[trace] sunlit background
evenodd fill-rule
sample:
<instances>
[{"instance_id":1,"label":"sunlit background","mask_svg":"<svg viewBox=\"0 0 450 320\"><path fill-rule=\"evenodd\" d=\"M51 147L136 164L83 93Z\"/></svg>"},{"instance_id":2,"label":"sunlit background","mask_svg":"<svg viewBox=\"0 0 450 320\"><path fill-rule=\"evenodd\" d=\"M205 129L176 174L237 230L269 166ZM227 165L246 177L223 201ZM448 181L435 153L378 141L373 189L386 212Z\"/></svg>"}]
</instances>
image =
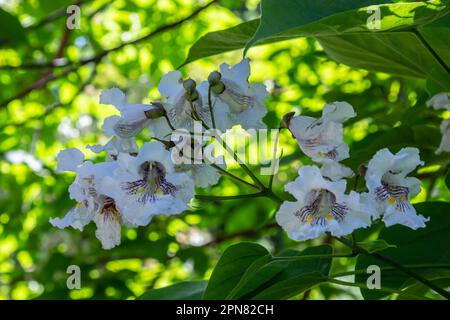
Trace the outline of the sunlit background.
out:
<instances>
[{"instance_id":1,"label":"sunlit background","mask_svg":"<svg viewBox=\"0 0 450 320\"><path fill-rule=\"evenodd\" d=\"M0 99L4 102L0 108L0 299L89 299L135 299L148 288L158 288L187 279L207 279L221 252L229 245L243 240L259 242L275 253L287 248L303 248L308 244L291 242L279 227L272 225L276 204L267 199L213 203L193 201L191 211L170 218L156 217L147 228L123 229L121 246L108 251L103 250L94 235L95 227L92 223L82 232L71 229L61 230L51 227L49 217L62 217L74 204L66 191L75 176L55 173L57 153L64 148L73 147L81 148L91 160L103 160L84 146L108 141L101 131L103 119L118 112L113 107L98 104L101 90L116 86L126 91L131 102L148 102L160 98L157 87L160 77L182 64L190 47L205 33L226 28L259 16L258 1L224 0L212 5L184 23L134 45L129 45L106 55L99 60L79 66L66 75L60 75L62 68L36 67L55 59L61 63L83 61L101 52L145 35L160 27L181 19L208 2L187 0L110 0L81 1L81 28L67 31L64 10L74 1L20 0L0 0L0 7L18 18L26 31L26 38L0 47ZM291 111L318 117L325 102L346 100L354 106L359 116L346 123L345 140L350 144L352 157L346 163L356 170L382 146L389 146L394 152L404 145L421 146L422 159L433 164L420 169L418 174L423 180L423 190L413 201L450 200L442 177L450 161L447 156L435 156L434 151L439 143L439 115L425 108L426 94L423 81L354 69L330 60L312 37L252 48L248 53L252 69L251 80L265 83L271 94L266 103L269 112L264 121L269 127L276 128L284 114ZM282 131L280 140L283 156L280 169L275 178L275 192L283 197L283 185L297 176L297 168L308 162L288 132ZM195 61L180 69L184 75L202 81L223 62L235 65L242 57L241 50ZM360 298L360 291L324 284L296 298ZM223 177L220 184L201 193L217 195L233 195L251 191ZM70 265L81 266L81 290L68 290L66 269ZM332 265L334 271L345 271L355 262L350 259L340 259ZM56 78L20 97L23 91L53 73ZM361 237L369 237L379 230L378 225L361 232ZM143 132L138 139L140 144L149 139L149 132ZM313 241L320 244L331 240L326 237ZM232 172L244 176L235 165ZM1 67L31 65L27 68ZM361 180L358 189L365 190Z\"/></svg>"}]
</instances>

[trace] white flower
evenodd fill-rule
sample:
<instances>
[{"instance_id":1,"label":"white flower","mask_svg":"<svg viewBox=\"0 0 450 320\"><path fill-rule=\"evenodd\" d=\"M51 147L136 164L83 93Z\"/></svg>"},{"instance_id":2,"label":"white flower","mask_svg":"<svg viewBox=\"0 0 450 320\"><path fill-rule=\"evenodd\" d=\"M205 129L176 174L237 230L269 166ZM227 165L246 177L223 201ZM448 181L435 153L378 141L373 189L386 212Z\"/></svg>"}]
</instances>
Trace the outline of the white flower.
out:
<instances>
[{"instance_id":1,"label":"white flower","mask_svg":"<svg viewBox=\"0 0 450 320\"><path fill-rule=\"evenodd\" d=\"M164 106L167 112L167 115L170 120L172 125L177 129L184 129L189 131L193 131L194 125L193 113L196 113L207 125L211 126L211 120L209 108L204 102L204 96L197 91L198 94L197 99L191 102L186 98L186 91L183 85L183 80L180 71L171 71L162 77L158 86L158 89L162 96L166 98L169 103Z\"/></svg>"},{"instance_id":2,"label":"white flower","mask_svg":"<svg viewBox=\"0 0 450 320\"><path fill-rule=\"evenodd\" d=\"M426 102L427 107L432 107L436 110L441 109L446 109L450 111L450 100L447 92L441 92L441 93L434 95L431 99Z\"/></svg>"},{"instance_id":3,"label":"white flower","mask_svg":"<svg viewBox=\"0 0 450 320\"><path fill-rule=\"evenodd\" d=\"M211 155L206 155L207 151L204 148L204 143L198 139L188 136L183 135L174 141L175 145L171 150L171 156L177 172L185 172L194 182L195 186L202 188L215 185L217 184L221 176L217 169L213 168L210 164L215 164L221 168L226 169L223 156L218 157L214 157Z\"/></svg>"},{"instance_id":4,"label":"white flower","mask_svg":"<svg viewBox=\"0 0 450 320\"><path fill-rule=\"evenodd\" d=\"M296 116L289 120L289 129L297 140L302 151L314 161L320 163L327 159L338 161L348 158L348 147L343 141L343 127L342 123L347 119L356 115L351 105L345 102L335 102L325 106L323 110L322 117L318 119L306 116Z\"/></svg>"},{"instance_id":5,"label":"white flower","mask_svg":"<svg viewBox=\"0 0 450 320\"><path fill-rule=\"evenodd\" d=\"M223 93L213 95L218 98L212 102L218 128L223 131L222 127L231 128L232 125L240 125L245 129L260 129L266 127L261 119L266 115L267 111L263 101L268 97L268 93L263 83L249 83L248 79L250 75L250 60L246 58L239 63L231 67L225 63L220 66L221 81L225 88ZM228 119L217 116L217 112L228 112Z\"/></svg>"},{"instance_id":6,"label":"white flower","mask_svg":"<svg viewBox=\"0 0 450 320\"><path fill-rule=\"evenodd\" d=\"M103 249L110 249L120 244L120 232L122 224L133 226L125 221L124 222L122 215L118 209L113 198L106 195L99 190L97 182L103 179L114 171L117 165L114 161L95 164L88 161L76 166L76 178L69 188L70 197L77 201L77 205L73 208L62 218L54 218L50 219L50 223L54 226L60 228L65 228L69 226L82 231L89 222L94 221L97 227L96 236L101 241ZM64 163L60 165L64 168ZM70 151L75 154L74 150Z\"/></svg>"},{"instance_id":7,"label":"white flower","mask_svg":"<svg viewBox=\"0 0 450 320\"><path fill-rule=\"evenodd\" d=\"M164 145L158 142L147 142L142 147L136 157L126 154L120 153L117 159L118 168L114 173L114 177L105 177L99 186L100 190L112 198L116 199L117 204L125 219L135 225L143 226L148 224L153 216L160 214L168 215L171 214L178 214L187 209L189 201L194 197L194 182L184 173L175 172L169 151L165 150Z\"/></svg>"},{"instance_id":8,"label":"white flower","mask_svg":"<svg viewBox=\"0 0 450 320\"><path fill-rule=\"evenodd\" d=\"M450 118L443 120L440 126L440 129L442 134L442 138L440 144L440 145L436 151L436 154L439 154L443 152L450 152Z\"/></svg>"},{"instance_id":9,"label":"white flower","mask_svg":"<svg viewBox=\"0 0 450 320\"><path fill-rule=\"evenodd\" d=\"M330 232L333 236L342 236L350 233L355 229L369 226L371 223L371 219L370 215L360 202L360 196L357 192L352 192L348 195L344 194L346 187L346 180L332 181L328 180L323 177L318 167L314 166L302 166L299 171L299 175L295 181L289 183L285 186L285 190L290 193L296 198L295 202L284 201L276 215L276 220L287 232L290 238L297 240L304 240L316 238L320 236L326 232Z\"/></svg>"},{"instance_id":10,"label":"white flower","mask_svg":"<svg viewBox=\"0 0 450 320\"><path fill-rule=\"evenodd\" d=\"M332 160L324 160L321 168L321 172L323 176L328 178L334 181L341 180L341 179L353 176L354 174L352 170L346 166L343 165L336 161Z\"/></svg>"},{"instance_id":11,"label":"white flower","mask_svg":"<svg viewBox=\"0 0 450 320\"><path fill-rule=\"evenodd\" d=\"M79 149L73 148L69 148L59 152L57 156L57 166L56 171L59 172L65 171L76 172L78 168L84 161L84 155Z\"/></svg>"},{"instance_id":12,"label":"white flower","mask_svg":"<svg viewBox=\"0 0 450 320\"><path fill-rule=\"evenodd\" d=\"M423 165L419 155L419 150L415 148L404 148L394 155L387 149L379 150L369 162L366 174L366 183L373 202L378 211L378 215L383 214L383 220L387 226L398 224L402 224L413 229L424 227L427 219L421 215L417 215L415 209L410 203L410 198L416 195L420 192L420 181L415 177L405 177L419 165Z\"/></svg>"},{"instance_id":13,"label":"white flower","mask_svg":"<svg viewBox=\"0 0 450 320\"><path fill-rule=\"evenodd\" d=\"M146 104L128 104L126 95L119 88L112 88L102 92L100 99L100 104L110 104L115 106L120 111L121 115L120 120L115 123L114 128L116 135L122 138L130 138L136 135L146 127L149 126L153 131L157 132L157 136L166 135L169 131L168 127L163 118L161 118L161 104L154 104L150 105ZM155 115L151 117L151 113Z\"/></svg>"},{"instance_id":14,"label":"white flower","mask_svg":"<svg viewBox=\"0 0 450 320\"><path fill-rule=\"evenodd\" d=\"M137 153L138 149L135 139L133 137L129 138L122 138L116 135L114 129L117 124L121 118L118 116L110 116L104 120L102 127L106 136L112 138L104 145L97 144L92 146L89 145L86 147L95 153L108 152L108 159L115 159L119 153Z\"/></svg>"}]
</instances>

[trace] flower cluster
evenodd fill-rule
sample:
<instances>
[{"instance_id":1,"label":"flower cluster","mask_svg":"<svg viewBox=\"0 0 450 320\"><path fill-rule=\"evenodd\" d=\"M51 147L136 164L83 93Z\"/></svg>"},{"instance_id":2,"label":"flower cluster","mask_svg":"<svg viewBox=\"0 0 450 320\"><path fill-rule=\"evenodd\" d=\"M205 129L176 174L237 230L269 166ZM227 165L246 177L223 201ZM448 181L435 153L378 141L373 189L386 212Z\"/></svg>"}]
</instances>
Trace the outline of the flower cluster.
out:
<instances>
[{"instance_id":1,"label":"flower cluster","mask_svg":"<svg viewBox=\"0 0 450 320\"><path fill-rule=\"evenodd\" d=\"M189 161L180 163L168 149L174 146L174 142L170 140L170 134L179 128L191 132L194 128L194 121L199 121L207 128L226 130L237 124L245 128L259 128L264 127L262 120L267 111L262 101L269 95L263 84L248 82L250 72L249 59L245 59L233 67L226 64L220 65L220 72L216 71L210 74L209 78L198 86L192 79L183 80L179 71L170 72L162 77L158 87L163 100L147 104L134 104L129 102L124 92L117 88L106 89L100 96L100 103L114 105L121 115L106 118L102 128L110 140L104 145L86 146L95 153L106 152L106 162L94 163L85 160L82 151L72 148L61 151L57 157L58 163L57 171L70 171L76 173L76 178L69 188L70 197L78 203L62 218L51 218L50 223L59 228L71 227L81 230L92 220L97 226L96 235L106 250L120 244L121 226L131 227L146 226L154 216L179 214L189 208L189 202L194 196L194 187L204 188L217 184L220 177L218 170L224 170L223 158L217 162L221 165L212 166L206 161ZM146 128L150 129L152 137L155 141L145 143L139 148L134 137ZM197 149L195 145L203 147L203 141L194 138L175 142ZM181 153L180 157L189 157Z\"/></svg>"},{"instance_id":2,"label":"flower cluster","mask_svg":"<svg viewBox=\"0 0 450 320\"><path fill-rule=\"evenodd\" d=\"M436 154L440 154L443 152L450 152L450 118L446 118L441 122L440 128L442 135L442 139L440 144L437 150L436 149ZM449 94L445 92L437 94L430 99L426 104L428 107L432 107L436 110L442 109L450 112L450 103Z\"/></svg>"},{"instance_id":3,"label":"flower cluster","mask_svg":"<svg viewBox=\"0 0 450 320\"><path fill-rule=\"evenodd\" d=\"M210 147L204 137L190 136L200 122L200 132L211 129L224 132L238 124L244 129L265 129L262 119L268 113L263 102L269 94L261 83L249 83L250 69L249 60L245 59L233 67L223 64L198 86L193 79L182 79L180 71L173 71L163 76L158 86L162 99L148 104L134 104L129 102L126 94L116 87L106 90L100 94L100 103L114 105L120 114L105 119L102 129L109 140L105 145L86 146L95 153L107 153L105 162L95 163L88 161L80 150L72 148L61 151L57 157L58 162L57 171L72 171L77 175L69 188L70 197L78 203L62 218L53 218L49 221L58 228L72 227L81 230L92 221L97 225L96 235L106 250L121 244L121 226L136 227L148 225L154 216L179 214L188 209L196 187L206 188L217 184L222 173L232 176L227 170L222 157L204 157L204 151ZM360 193L355 190L347 192L347 179L355 174L341 162L349 157L349 147L344 141L344 121L356 116L353 106L343 101L325 104L321 118L287 115L283 118L283 127L288 128L295 138L304 154L317 164L304 166L299 169L297 178L285 186L285 190L295 196L295 201L284 201L276 214L276 219L294 240L313 239L329 231L333 236L343 236L357 229L370 226L374 219L382 218L386 226L401 224L414 229L425 226L426 218L417 214L409 199L420 192L420 180L406 176L423 164L416 148L404 148L394 155L387 149L379 150L368 163L364 173L368 192ZM434 97L429 102L430 106L449 109L450 103L446 94ZM442 130L444 135L439 151L450 151L449 123L446 119ZM152 140L138 147L135 136L145 129L150 129ZM261 191L255 195L275 195L258 180L254 180ZM188 136L176 135L179 130L187 131ZM236 176L239 181L250 184Z\"/></svg>"},{"instance_id":4,"label":"flower cluster","mask_svg":"<svg viewBox=\"0 0 450 320\"><path fill-rule=\"evenodd\" d=\"M295 201L284 201L276 215L277 222L284 228L292 239L303 240L315 238L327 232L334 236L348 235L356 229L370 226L373 220L381 217L386 225L402 224L413 229L424 227L427 220L422 216L417 214L409 199L420 192L420 180L406 176L419 165L424 165L420 160L418 148L404 148L394 155L387 148L377 152L367 165L365 176L368 192L360 193L353 190L346 194L347 182L345 178L353 174L351 170L338 162L349 157L349 148L343 141L343 123L346 119L356 116L352 106L344 101L325 105L321 119L302 116L293 117L291 113L285 117L284 123L297 140L302 151L314 161L322 165L320 169L316 166L302 166L299 170L296 180L287 184L284 189L295 197Z\"/></svg>"}]
</instances>

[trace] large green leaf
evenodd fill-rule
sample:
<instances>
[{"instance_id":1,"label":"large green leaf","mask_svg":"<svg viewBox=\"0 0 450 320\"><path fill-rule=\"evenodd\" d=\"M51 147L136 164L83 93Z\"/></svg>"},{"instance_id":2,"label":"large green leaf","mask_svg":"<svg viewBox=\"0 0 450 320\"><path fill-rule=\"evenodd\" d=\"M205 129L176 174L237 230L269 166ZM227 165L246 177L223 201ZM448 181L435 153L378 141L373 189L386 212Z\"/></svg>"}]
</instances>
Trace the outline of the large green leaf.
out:
<instances>
[{"instance_id":1,"label":"large green leaf","mask_svg":"<svg viewBox=\"0 0 450 320\"><path fill-rule=\"evenodd\" d=\"M346 64L353 67L375 71L427 79L432 79L439 86L442 91L446 91L450 90L450 76L445 69L433 55L428 48L414 32L395 32L393 33L381 33L349 35L318 37L319 42L328 55L340 63Z\"/></svg>"},{"instance_id":2,"label":"large green leaf","mask_svg":"<svg viewBox=\"0 0 450 320\"><path fill-rule=\"evenodd\" d=\"M207 285L207 281L185 281L187 282L182 282L166 287L158 289L153 289L148 291L138 298L141 300L200 300Z\"/></svg>"},{"instance_id":3,"label":"large green leaf","mask_svg":"<svg viewBox=\"0 0 450 320\"><path fill-rule=\"evenodd\" d=\"M280 3L274 0L262 0L262 15L258 26L258 20L253 20L228 29L208 34L194 44L185 63L204 57L240 48L245 43L246 51L252 46L304 36L315 36L329 56L341 63L355 67L375 71L427 79L429 92L450 91L450 79L448 63L449 51L448 13L450 9L450 0L439 0L423 2L399 3L379 3L387 1L357 1L298 0ZM367 23L369 9L380 9L380 29L369 29Z\"/></svg>"},{"instance_id":4,"label":"large green leaf","mask_svg":"<svg viewBox=\"0 0 450 320\"><path fill-rule=\"evenodd\" d=\"M269 253L263 246L253 243L243 242L238 244L231 246L225 250L215 267L211 276L203 297L205 299L209 299L213 300L226 298L228 294L240 280L245 271L253 262L262 257L269 255Z\"/></svg>"},{"instance_id":5,"label":"large green leaf","mask_svg":"<svg viewBox=\"0 0 450 320\"><path fill-rule=\"evenodd\" d=\"M189 63L202 58L212 56L218 54L243 48L250 39L256 30L259 24L259 19L255 19L238 25L234 27L227 29L208 33L197 41L189 50L188 56L182 66Z\"/></svg>"},{"instance_id":6,"label":"large green leaf","mask_svg":"<svg viewBox=\"0 0 450 320\"><path fill-rule=\"evenodd\" d=\"M25 40L25 33L24 29L16 17L12 15L4 10L0 8L0 45L2 45L9 42L14 44L19 42Z\"/></svg>"},{"instance_id":7,"label":"large green leaf","mask_svg":"<svg viewBox=\"0 0 450 320\"><path fill-rule=\"evenodd\" d=\"M388 1L377 1L345 0L336 1L320 0L297 0L285 2L281 5L277 0L262 0L262 8L261 23L254 36L246 46L248 48L257 43L272 38L292 38L302 36L336 35L362 33L383 32L391 30L402 30L427 23L434 20L448 12L447 0L423 2L399 3L387 3ZM377 29L369 28L367 21L375 9L379 11L380 23Z\"/></svg>"},{"instance_id":8,"label":"large green leaf","mask_svg":"<svg viewBox=\"0 0 450 320\"><path fill-rule=\"evenodd\" d=\"M429 24L419 27L418 29L420 33L424 38L426 42L430 45L437 54L450 69L450 14L448 14L443 17Z\"/></svg>"},{"instance_id":9,"label":"large green leaf","mask_svg":"<svg viewBox=\"0 0 450 320\"><path fill-rule=\"evenodd\" d=\"M332 248L326 244L322 246L310 247L300 252L295 250L290 250L285 252L280 256L266 261L262 260L256 261L248 269L239 282L227 298L234 299L285 299L298 294L311 287L325 281L331 266L331 257L326 256L332 254Z\"/></svg>"},{"instance_id":10,"label":"large green leaf","mask_svg":"<svg viewBox=\"0 0 450 320\"><path fill-rule=\"evenodd\" d=\"M378 237L398 247L396 248L388 248L382 251L382 255L390 258L403 265L412 267L420 265L435 265L450 264L450 248L448 244L450 243L450 203L442 202L426 202L414 205L418 213L430 218L430 220L425 228L415 230L399 225L384 229ZM390 266L372 257L362 255L357 258L356 270L366 270L369 265L377 265L381 268L389 267L381 272L381 286L389 288L402 288L407 281L410 284L416 282L402 272L390 268ZM377 290L361 289L361 292L366 299L377 299L388 295ZM366 283L368 274L358 274L355 282ZM424 269L414 269L414 271L427 278L430 274L430 270ZM436 277L437 270L433 270L433 277Z\"/></svg>"}]
</instances>

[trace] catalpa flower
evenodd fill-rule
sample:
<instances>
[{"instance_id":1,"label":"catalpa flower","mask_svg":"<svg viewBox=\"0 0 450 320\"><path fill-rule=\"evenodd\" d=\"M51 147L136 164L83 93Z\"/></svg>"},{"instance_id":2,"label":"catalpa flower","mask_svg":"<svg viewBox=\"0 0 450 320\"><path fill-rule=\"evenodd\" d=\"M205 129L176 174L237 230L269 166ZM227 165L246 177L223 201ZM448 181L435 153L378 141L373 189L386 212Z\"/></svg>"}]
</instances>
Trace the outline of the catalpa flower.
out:
<instances>
[{"instance_id":1,"label":"catalpa flower","mask_svg":"<svg viewBox=\"0 0 450 320\"><path fill-rule=\"evenodd\" d=\"M442 139L438 148L436 151L436 154L440 154L443 152L450 152L450 118L449 118L442 121L440 128L442 135ZM437 110L442 109L450 111L450 101L449 96L447 92L444 92L437 94L427 101L426 105L429 107L432 107Z\"/></svg>"},{"instance_id":2,"label":"catalpa flower","mask_svg":"<svg viewBox=\"0 0 450 320\"><path fill-rule=\"evenodd\" d=\"M263 101L268 97L268 93L263 83L249 83L248 79L250 75L250 60L246 58L236 65L231 67L225 63L220 65L220 73L212 73L216 75L209 79L213 94L217 98L213 103L213 108L219 128L226 126L227 129L234 125L240 125L245 129L258 129L266 127L261 119L266 115L267 111ZM225 110L228 114L227 118L221 117L217 117L216 112ZM201 88L205 88L203 83Z\"/></svg>"},{"instance_id":3,"label":"catalpa flower","mask_svg":"<svg viewBox=\"0 0 450 320\"><path fill-rule=\"evenodd\" d=\"M202 188L215 185L217 184L221 176L219 172L209 164L216 164L223 169L226 169L223 156L215 157L209 154L207 150L209 147L213 147L213 145L209 145L205 148L202 138L197 139L190 136L182 135L174 141L175 145L171 151L171 156L177 172L185 172L194 182L195 186ZM178 137L172 136L173 140Z\"/></svg>"},{"instance_id":4,"label":"catalpa flower","mask_svg":"<svg viewBox=\"0 0 450 320\"><path fill-rule=\"evenodd\" d=\"M436 149L436 154L439 154L443 152L450 152L450 118L443 120L440 126L440 129L442 134L442 138L439 146L437 150Z\"/></svg>"},{"instance_id":5,"label":"catalpa flower","mask_svg":"<svg viewBox=\"0 0 450 320\"><path fill-rule=\"evenodd\" d=\"M450 101L449 96L447 92L442 92L435 95L429 100L426 103L427 107L432 107L437 110L440 109L445 109L450 111Z\"/></svg>"},{"instance_id":6,"label":"catalpa flower","mask_svg":"<svg viewBox=\"0 0 450 320\"><path fill-rule=\"evenodd\" d=\"M136 135L146 127L150 127L154 133L158 133L158 136L167 134L170 132L167 124L163 118L162 118L165 113L163 104L159 103L150 104L132 104L128 103L126 95L118 88L112 88L102 92L100 99L100 104L110 104L115 106L121 113L120 119L114 124L114 131L116 135L122 138L130 138Z\"/></svg>"},{"instance_id":7,"label":"catalpa flower","mask_svg":"<svg viewBox=\"0 0 450 320\"><path fill-rule=\"evenodd\" d=\"M354 117L356 115L351 105L345 102L333 102L335 103L325 105L321 118L317 119L306 116L297 116L288 120L288 128L297 140L301 149L307 156L311 157L313 161L321 163L325 160L329 160L340 161L348 157L348 148L343 141L343 127L342 123L347 119Z\"/></svg>"},{"instance_id":8,"label":"catalpa flower","mask_svg":"<svg viewBox=\"0 0 450 320\"><path fill-rule=\"evenodd\" d=\"M331 181L323 177L318 166L304 166L299 169L299 175L295 181L289 183L285 186L285 190L290 193L296 198L296 202L284 201L276 215L276 220L287 232L290 238L297 240L304 240L316 238L320 236L326 232L330 232L333 236L342 236L350 233L356 229L369 226L371 223L371 217L360 200L360 195L353 191L348 195L344 194L346 187L346 180Z\"/></svg>"},{"instance_id":9,"label":"catalpa flower","mask_svg":"<svg viewBox=\"0 0 450 320\"><path fill-rule=\"evenodd\" d=\"M191 178L184 173L180 173L175 171L171 158L170 152L165 149L163 144L156 142L147 142L142 147L136 157L122 153L117 157L118 169L114 171L114 177L107 177L102 181L101 188L108 196L115 199L125 219L135 225L143 226L148 224L153 216L160 214L167 215L178 214L189 208L188 203L194 196L194 184Z\"/></svg>"},{"instance_id":10,"label":"catalpa flower","mask_svg":"<svg viewBox=\"0 0 450 320\"><path fill-rule=\"evenodd\" d=\"M373 207L377 209L377 215L383 215L383 220L387 226L398 224L402 224L413 229L424 227L427 219L421 215L417 214L415 209L410 202L410 198L418 194L421 188L420 181L416 178L406 176L411 172L419 165L424 165L420 158L418 148L404 148L394 155L387 149L379 150L369 162L366 174L366 182L369 192L369 196L373 203Z\"/></svg>"},{"instance_id":11,"label":"catalpa flower","mask_svg":"<svg viewBox=\"0 0 450 320\"><path fill-rule=\"evenodd\" d=\"M110 174L115 170L117 164L113 161L96 164L88 161L84 162L84 157L80 150L74 149L62 150L58 156L58 167L60 170L73 171L77 173L76 179L69 188L70 197L78 202L76 206L70 210L63 218L54 218L50 219L50 223L54 226L60 228L65 228L69 226L82 231L89 222L94 221L97 227L96 236L101 242L104 249L110 249L120 244L121 232L121 225L124 224L131 227L132 225L123 220L122 214L118 209L114 199L101 192L98 187L98 182Z\"/></svg>"},{"instance_id":12,"label":"catalpa flower","mask_svg":"<svg viewBox=\"0 0 450 320\"><path fill-rule=\"evenodd\" d=\"M119 153L137 153L138 149L135 139L133 137L129 138L122 138L116 135L114 129L117 124L121 119L119 116L110 116L104 120L102 127L104 132L107 137L111 137L109 141L104 145L99 144L91 146L89 145L86 147L95 153L108 152L108 160L114 160Z\"/></svg>"},{"instance_id":13,"label":"catalpa flower","mask_svg":"<svg viewBox=\"0 0 450 320\"><path fill-rule=\"evenodd\" d=\"M211 122L210 111L208 107L204 102L204 98L201 93L197 90L195 82L190 79L183 81L180 71L171 71L162 77L158 86L158 89L162 96L166 98L169 103L165 105L166 112L169 119L174 128L179 129L184 129L190 131L194 131L194 118L197 116L208 125L211 126Z\"/></svg>"}]
</instances>

